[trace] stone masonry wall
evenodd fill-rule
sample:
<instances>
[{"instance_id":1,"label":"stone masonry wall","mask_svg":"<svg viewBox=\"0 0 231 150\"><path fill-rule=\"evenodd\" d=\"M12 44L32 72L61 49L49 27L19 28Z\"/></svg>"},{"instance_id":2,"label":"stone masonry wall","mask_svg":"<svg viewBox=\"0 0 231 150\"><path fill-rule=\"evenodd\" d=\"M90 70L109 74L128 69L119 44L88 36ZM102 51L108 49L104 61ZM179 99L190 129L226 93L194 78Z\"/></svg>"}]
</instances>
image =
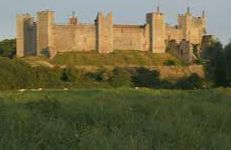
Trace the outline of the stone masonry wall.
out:
<instances>
[{"instance_id":1,"label":"stone masonry wall","mask_svg":"<svg viewBox=\"0 0 231 150\"><path fill-rule=\"evenodd\" d=\"M174 40L178 43L180 43L182 41L183 37L183 33L179 28L170 26L171 25L166 25L166 37L165 38L169 41Z\"/></svg>"},{"instance_id":2,"label":"stone masonry wall","mask_svg":"<svg viewBox=\"0 0 231 150\"><path fill-rule=\"evenodd\" d=\"M145 47L148 40L146 40L145 35L145 28L144 26L132 25L114 25L114 49L121 50L141 50L145 51L146 49L146 47Z\"/></svg>"},{"instance_id":3,"label":"stone masonry wall","mask_svg":"<svg viewBox=\"0 0 231 150\"><path fill-rule=\"evenodd\" d=\"M58 51L56 52L81 51L88 51L95 50L96 48L96 30L95 25L54 25L54 43L55 47L54 48Z\"/></svg>"}]
</instances>

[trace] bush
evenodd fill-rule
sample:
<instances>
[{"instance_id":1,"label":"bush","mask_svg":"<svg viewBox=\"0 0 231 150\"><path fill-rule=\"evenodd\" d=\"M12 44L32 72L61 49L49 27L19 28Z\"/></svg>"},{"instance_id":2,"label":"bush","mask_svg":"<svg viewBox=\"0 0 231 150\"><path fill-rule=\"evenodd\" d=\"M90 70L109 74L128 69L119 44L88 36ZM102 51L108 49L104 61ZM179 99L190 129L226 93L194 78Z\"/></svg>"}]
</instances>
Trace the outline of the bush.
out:
<instances>
[{"instance_id":1,"label":"bush","mask_svg":"<svg viewBox=\"0 0 231 150\"><path fill-rule=\"evenodd\" d=\"M104 69L99 69L93 72L89 72L85 74L86 78L93 80L95 80L99 82L107 82L112 78L113 74L112 70L110 69L102 68Z\"/></svg>"},{"instance_id":2,"label":"bush","mask_svg":"<svg viewBox=\"0 0 231 150\"><path fill-rule=\"evenodd\" d=\"M35 79L34 83L34 87L41 87L46 88L53 87L51 88L59 87L61 84L60 76L61 74L61 69L57 67L53 68L53 69L46 67L38 66L40 67L33 68L34 74L35 75L34 79Z\"/></svg>"},{"instance_id":3,"label":"bush","mask_svg":"<svg viewBox=\"0 0 231 150\"><path fill-rule=\"evenodd\" d=\"M113 78L113 73L115 73L115 72L107 69L103 69L100 73L99 80L102 81L108 81Z\"/></svg>"},{"instance_id":4,"label":"bush","mask_svg":"<svg viewBox=\"0 0 231 150\"><path fill-rule=\"evenodd\" d=\"M0 74L1 72L0 81L0 89L7 89L24 88L29 87L33 85L32 80L31 80L33 77L33 72L30 66L27 64L23 62L16 59L12 60L11 60L7 58L0 57Z\"/></svg>"},{"instance_id":5,"label":"bush","mask_svg":"<svg viewBox=\"0 0 231 150\"><path fill-rule=\"evenodd\" d=\"M45 88L59 87L61 84L60 75L61 69L57 67L53 68L54 69L50 68L41 66L37 67L32 67L28 64L20 60L16 59L10 59L2 57L0 57L0 74L1 72L0 81L0 89L10 89L31 88L36 88L40 87Z\"/></svg>"},{"instance_id":6,"label":"bush","mask_svg":"<svg viewBox=\"0 0 231 150\"><path fill-rule=\"evenodd\" d=\"M185 89L197 89L204 88L205 86L205 81L200 77L198 75L194 73L195 74L193 74L186 78L184 78L176 83L176 88Z\"/></svg>"},{"instance_id":7,"label":"bush","mask_svg":"<svg viewBox=\"0 0 231 150\"><path fill-rule=\"evenodd\" d=\"M67 82L75 82L73 83L83 80L85 75L84 72L83 72L79 69L75 68L77 67L71 66L66 66L68 67L64 68L61 76L61 80Z\"/></svg>"},{"instance_id":8,"label":"bush","mask_svg":"<svg viewBox=\"0 0 231 150\"><path fill-rule=\"evenodd\" d=\"M159 86L160 82L159 78L160 74L158 71L154 70L152 71L148 69L144 68L139 68L139 70L138 68L134 77L133 76L133 81L135 85L135 86L142 87L155 87Z\"/></svg>"},{"instance_id":9,"label":"bush","mask_svg":"<svg viewBox=\"0 0 231 150\"><path fill-rule=\"evenodd\" d=\"M113 74L111 78L110 80L109 78L109 84L114 87L123 87L121 86L130 87L132 85L131 82L131 76L129 72L124 69L118 68L117 68L113 70Z\"/></svg>"}]
</instances>

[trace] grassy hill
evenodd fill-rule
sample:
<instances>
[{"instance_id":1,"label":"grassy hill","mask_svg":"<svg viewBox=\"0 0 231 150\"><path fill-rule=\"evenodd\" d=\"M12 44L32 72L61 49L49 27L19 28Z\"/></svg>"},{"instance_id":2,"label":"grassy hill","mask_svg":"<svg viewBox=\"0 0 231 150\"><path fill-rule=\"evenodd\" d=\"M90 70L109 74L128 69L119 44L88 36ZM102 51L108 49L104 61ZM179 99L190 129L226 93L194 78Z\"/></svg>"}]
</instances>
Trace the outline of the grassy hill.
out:
<instances>
[{"instance_id":1,"label":"grassy hill","mask_svg":"<svg viewBox=\"0 0 231 150\"><path fill-rule=\"evenodd\" d=\"M161 90L141 89L137 90L124 88L122 89L109 89L111 90L97 89L62 91L54 90L38 92L22 92L12 91L0 93L0 145L1 149L6 150L74 150L78 149L85 150L149 150L153 149L162 150L196 150L200 149L231 150L231 132L230 128L231 124L231 89L220 89L189 91L171 90Z\"/></svg>"},{"instance_id":2,"label":"grassy hill","mask_svg":"<svg viewBox=\"0 0 231 150\"><path fill-rule=\"evenodd\" d=\"M133 66L160 66L170 60L175 62L175 64L179 65L183 63L180 60L169 54L154 54L150 52L129 51L116 51L110 54L99 54L96 52L83 52L69 53L65 53L59 54L53 58L49 63L63 65L67 64L68 65L89 66L120 66L124 67Z\"/></svg>"},{"instance_id":3,"label":"grassy hill","mask_svg":"<svg viewBox=\"0 0 231 150\"><path fill-rule=\"evenodd\" d=\"M180 66L183 65L183 62L174 56L170 54L166 53L162 54L154 54L150 52L128 51L120 51L118 50L114 52L109 54L100 54L96 52L75 52L59 53L52 59L51 60L45 57L39 57L29 56L25 57L22 59L33 66L45 66L52 67L56 65L64 66L67 65L73 65L86 67L87 66L96 67L100 67L104 66L113 67L117 66L120 67L142 67L161 66L165 65L170 61L174 62L175 64Z\"/></svg>"}]
</instances>

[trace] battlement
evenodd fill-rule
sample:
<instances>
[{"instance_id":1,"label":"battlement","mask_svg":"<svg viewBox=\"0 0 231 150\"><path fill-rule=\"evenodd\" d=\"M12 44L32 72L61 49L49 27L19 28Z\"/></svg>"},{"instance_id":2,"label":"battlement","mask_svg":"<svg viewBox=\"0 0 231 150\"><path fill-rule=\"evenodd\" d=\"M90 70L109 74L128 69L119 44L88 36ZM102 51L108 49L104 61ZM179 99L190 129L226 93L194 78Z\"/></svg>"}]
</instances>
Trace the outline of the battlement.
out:
<instances>
[{"instance_id":1,"label":"battlement","mask_svg":"<svg viewBox=\"0 0 231 150\"><path fill-rule=\"evenodd\" d=\"M41 14L45 15L49 13L54 13L54 11L50 10L45 10L41 11L38 11L37 14L43 15Z\"/></svg>"},{"instance_id":2,"label":"battlement","mask_svg":"<svg viewBox=\"0 0 231 150\"><path fill-rule=\"evenodd\" d=\"M143 25L125 25L121 24L117 24L112 27L117 28L145 28L145 26Z\"/></svg>"},{"instance_id":3,"label":"battlement","mask_svg":"<svg viewBox=\"0 0 231 150\"><path fill-rule=\"evenodd\" d=\"M192 24L194 27L204 25L205 22L203 21L205 21L204 18L200 17L193 17L192 20Z\"/></svg>"},{"instance_id":4,"label":"battlement","mask_svg":"<svg viewBox=\"0 0 231 150\"><path fill-rule=\"evenodd\" d=\"M165 15L158 6L157 10L146 14L146 23L142 25L116 24L113 23L113 17L112 12L106 14L99 12L94 23L81 23L73 11L72 15L68 19L67 23L63 24L55 23L55 12L50 10L41 11L37 12L37 17L36 19L29 14L23 14L17 15L17 56L22 57L28 55L35 55L39 56L44 55L50 57L54 57L58 52L92 51L96 51L99 53L111 53L114 49L125 50L151 51L154 53L165 53L168 41L175 40L178 44L183 40L185 40L191 44L195 44L200 45L202 41L202 37L205 35L206 27L206 19L204 11L201 16L197 17L192 16L189 7L185 14L178 15L178 24L171 26L165 22Z\"/></svg>"}]
</instances>

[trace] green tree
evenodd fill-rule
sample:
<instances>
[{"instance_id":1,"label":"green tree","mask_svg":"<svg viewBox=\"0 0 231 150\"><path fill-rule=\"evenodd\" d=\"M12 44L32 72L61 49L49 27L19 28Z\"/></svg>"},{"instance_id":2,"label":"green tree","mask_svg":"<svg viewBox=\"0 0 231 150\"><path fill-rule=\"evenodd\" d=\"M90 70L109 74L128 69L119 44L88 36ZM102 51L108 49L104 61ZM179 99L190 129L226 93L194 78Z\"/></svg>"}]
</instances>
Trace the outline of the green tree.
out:
<instances>
[{"instance_id":1,"label":"green tree","mask_svg":"<svg viewBox=\"0 0 231 150\"><path fill-rule=\"evenodd\" d=\"M219 41L215 41L204 51L203 55L203 59L205 59L207 63L206 65L207 77L208 78L214 81L215 85L218 86L225 86L227 85L226 74L226 55L224 49L223 50L223 46Z\"/></svg>"},{"instance_id":2,"label":"green tree","mask_svg":"<svg viewBox=\"0 0 231 150\"><path fill-rule=\"evenodd\" d=\"M225 53L226 67L226 79L228 83L227 83L230 87L231 85L231 41L225 48Z\"/></svg>"},{"instance_id":3,"label":"green tree","mask_svg":"<svg viewBox=\"0 0 231 150\"><path fill-rule=\"evenodd\" d=\"M2 41L0 41L0 55L3 56L12 58L14 56L16 52L16 39L6 39Z\"/></svg>"}]
</instances>

